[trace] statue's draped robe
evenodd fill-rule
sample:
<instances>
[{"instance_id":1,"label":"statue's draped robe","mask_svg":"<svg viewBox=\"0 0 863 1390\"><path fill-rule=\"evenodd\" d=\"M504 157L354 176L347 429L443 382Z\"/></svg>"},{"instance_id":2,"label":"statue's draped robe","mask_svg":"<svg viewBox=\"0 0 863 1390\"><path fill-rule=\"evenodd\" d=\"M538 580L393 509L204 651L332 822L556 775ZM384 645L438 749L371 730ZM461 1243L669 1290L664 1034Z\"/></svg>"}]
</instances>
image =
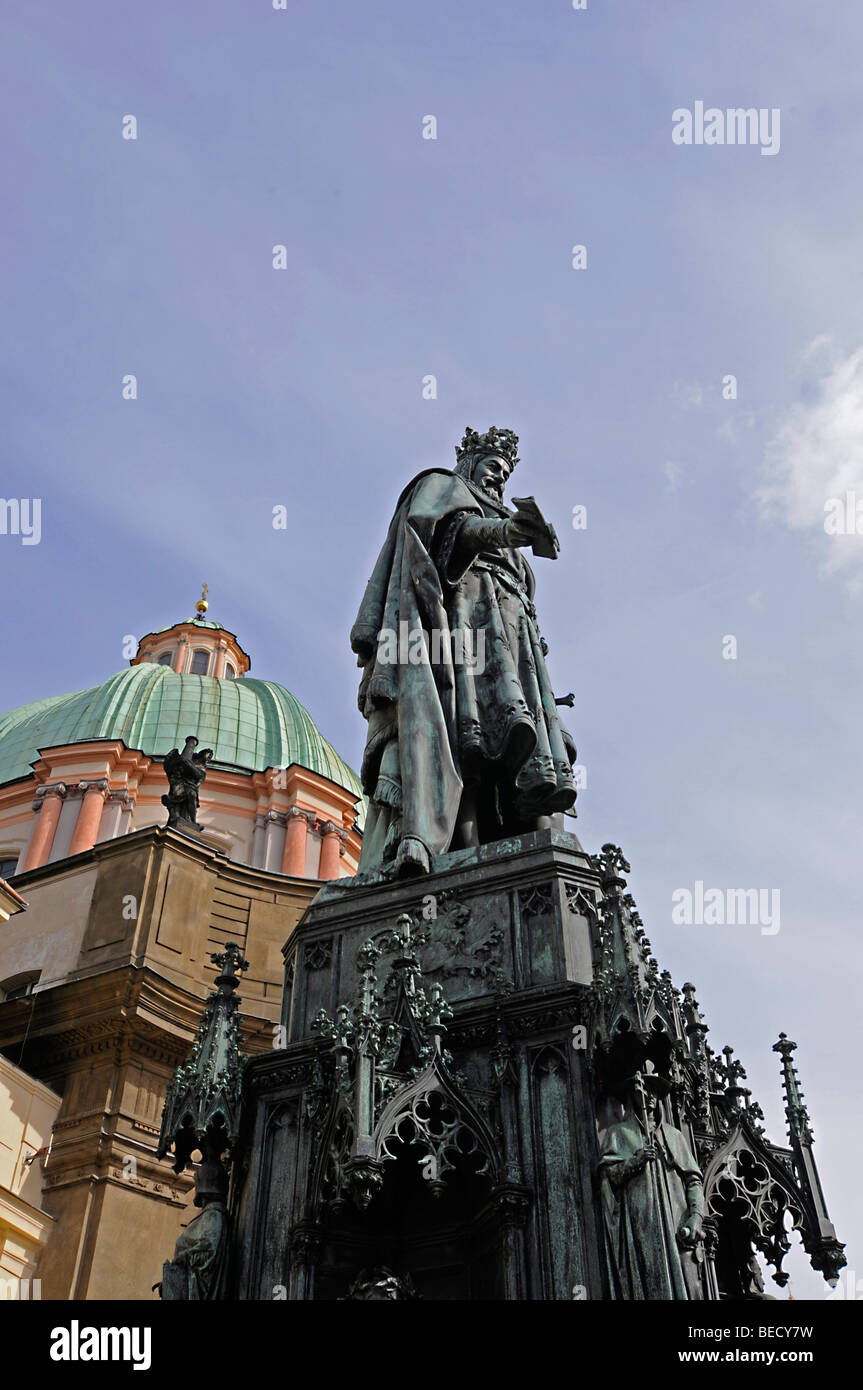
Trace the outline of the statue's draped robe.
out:
<instances>
[{"instance_id":1,"label":"statue's draped robe","mask_svg":"<svg viewBox=\"0 0 863 1390\"><path fill-rule=\"evenodd\" d=\"M695 1177L701 1185L701 1172L682 1132L663 1121L652 1134L658 1154L647 1166L616 1188L610 1180L611 1173L646 1145L646 1135L638 1122L632 1119L611 1126L601 1134L599 1171L602 1181L602 1208L613 1299L644 1301L698 1299L702 1297L698 1267L692 1250L680 1249L676 1234L689 1205L686 1188ZM700 1211L703 1200L700 1194L696 1205Z\"/></svg>"},{"instance_id":2,"label":"statue's draped robe","mask_svg":"<svg viewBox=\"0 0 863 1390\"><path fill-rule=\"evenodd\" d=\"M224 1204L208 1203L180 1234L175 1249L173 1261L164 1263L161 1293L162 1300L181 1301L223 1300L226 1295L228 1256L228 1217Z\"/></svg>"},{"instance_id":3,"label":"statue's draped robe","mask_svg":"<svg viewBox=\"0 0 863 1390\"><path fill-rule=\"evenodd\" d=\"M196 824L199 806L199 789L206 776L206 767L202 764L194 762L192 756L173 748L164 758L164 771L169 780L169 796L173 811L177 819Z\"/></svg>"},{"instance_id":4,"label":"statue's draped robe","mask_svg":"<svg viewBox=\"0 0 863 1390\"><path fill-rule=\"evenodd\" d=\"M463 788L468 781L494 786L503 824L511 829L570 806L576 800L571 766L577 752L555 706L533 607L534 577L518 549L492 549L467 557L458 542L466 517L501 519L513 515L456 474L437 469L418 476L403 493L365 593L350 639L363 670L358 705L369 723L361 780L371 803L365 829L360 871L370 871L393 859L401 837L417 837L433 855L450 849ZM390 661L378 637L382 632L405 636L422 628L429 635L427 662ZM447 636L466 634L466 653L479 659L455 661Z\"/></svg>"}]
</instances>

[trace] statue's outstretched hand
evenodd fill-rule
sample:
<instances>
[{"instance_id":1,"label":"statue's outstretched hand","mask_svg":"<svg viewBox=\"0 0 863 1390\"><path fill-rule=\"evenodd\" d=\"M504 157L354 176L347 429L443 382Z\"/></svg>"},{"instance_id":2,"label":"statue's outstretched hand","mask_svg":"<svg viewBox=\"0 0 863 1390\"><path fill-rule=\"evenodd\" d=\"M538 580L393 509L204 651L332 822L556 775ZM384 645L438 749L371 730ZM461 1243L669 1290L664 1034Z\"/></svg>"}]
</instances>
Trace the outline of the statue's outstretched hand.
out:
<instances>
[{"instance_id":1,"label":"statue's outstretched hand","mask_svg":"<svg viewBox=\"0 0 863 1390\"><path fill-rule=\"evenodd\" d=\"M533 497L512 499L513 505L516 509L515 514L507 520L506 526L513 538L509 543L513 545L530 545L535 555L546 558L557 558L560 548L555 531L543 516Z\"/></svg>"},{"instance_id":2,"label":"statue's outstretched hand","mask_svg":"<svg viewBox=\"0 0 863 1390\"><path fill-rule=\"evenodd\" d=\"M546 526L536 518L528 514L521 512L507 520L504 533L507 543L513 547L531 546L536 542L540 542L546 534Z\"/></svg>"},{"instance_id":3,"label":"statue's outstretched hand","mask_svg":"<svg viewBox=\"0 0 863 1390\"><path fill-rule=\"evenodd\" d=\"M692 1249L701 1241L703 1233L703 1226L702 1217L697 1213L685 1213L678 1231L678 1243L685 1249Z\"/></svg>"}]
</instances>

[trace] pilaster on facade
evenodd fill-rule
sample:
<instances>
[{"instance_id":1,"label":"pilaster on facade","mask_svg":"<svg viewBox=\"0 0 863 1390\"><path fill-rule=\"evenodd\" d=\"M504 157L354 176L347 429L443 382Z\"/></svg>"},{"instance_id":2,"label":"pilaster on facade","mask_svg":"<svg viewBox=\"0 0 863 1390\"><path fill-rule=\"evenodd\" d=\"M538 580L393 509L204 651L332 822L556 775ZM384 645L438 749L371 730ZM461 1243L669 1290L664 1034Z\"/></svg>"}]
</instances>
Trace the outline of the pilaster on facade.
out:
<instances>
[{"instance_id":1,"label":"pilaster on facade","mask_svg":"<svg viewBox=\"0 0 863 1390\"><path fill-rule=\"evenodd\" d=\"M330 819L321 823L320 828L322 839L319 873L318 877L324 881L340 877L340 856L345 853L349 833Z\"/></svg>"},{"instance_id":2,"label":"pilaster on facade","mask_svg":"<svg viewBox=\"0 0 863 1390\"><path fill-rule=\"evenodd\" d=\"M70 856L92 849L98 837L104 803L110 787L107 777L93 780L83 780L79 782L77 790L81 795L81 801L69 848Z\"/></svg>"},{"instance_id":3,"label":"pilaster on facade","mask_svg":"<svg viewBox=\"0 0 863 1390\"><path fill-rule=\"evenodd\" d=\"M51 853L64 802L67 795L67 787L64 782L37 787L33 804L36 821L24 861L21 867L21 872L40 867L47 862Z\"/></svg>"},{"instance_id":4,"label":"pilaster on facade","mask_svg":"<svg viewBox=\"0 0 863 1390\"><path fill-rule=\"evenodd\" d=\"M266 813L258 809L255 815L251 854L251 863L256 868L263 868L265 855L266 823Z\"/></svg>"},{"instance_id":5,"label":"pilaster on facade","mask_svg":"<svg viewBox=\"0 0 863 1390\"><path fill-rule=\"evenodd\" d=\"M125 788L109 790L105 798L101 821L96 841L117 838L129 833L136 802L135 795Z\"/></svg>"},{"instance_id":6,"label":"pilaster on facade","mask_svg":"<svg viewBox=\"0 0 863 1390\"><path fill-rule=\"evenodd\" d=\"M306 872L307 843L309 830L315 823L315 812L293 804L286 813L286 828L285 845L282 866L282 873L294 877L304 877Z\"/></svg>"},{"instance_id":7,"label":"pilaster on facade","mask_svg":"<svg viewBox=\"0 0 863 1390\"><path fill-rule=\"evenodd\" d=\"M279 872L284 854L284 849L286 829L286 812L270 808L265 815L265 841L264 868L270 872Z\"/></svg>"}]
</instances>

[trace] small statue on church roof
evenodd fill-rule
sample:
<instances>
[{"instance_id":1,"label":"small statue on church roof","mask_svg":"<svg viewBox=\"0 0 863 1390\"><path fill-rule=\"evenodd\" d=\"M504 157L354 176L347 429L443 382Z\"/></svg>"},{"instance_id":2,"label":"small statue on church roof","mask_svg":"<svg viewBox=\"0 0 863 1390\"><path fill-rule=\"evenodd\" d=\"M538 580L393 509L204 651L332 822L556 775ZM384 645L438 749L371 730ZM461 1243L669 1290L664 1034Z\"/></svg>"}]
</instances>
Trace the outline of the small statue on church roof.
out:
<instances>
[{"instance_id":1,"label":"small statue on church roof","mask_svg":"<svg viewBox=\"0 0 863 1390\"><path fill-rule=\"evenodd\" d=\"M169 782L169 792L161 797L162 804L168 809L168 826L180 829L192 828L199 831L203 828L197 822L200 789L205 779L208 766L213 756L213 750L209 748L197 752L198 738L192 735L186 737L182 753L175 747L164 758L164 770Z\"/></svg>"}]
</instances>

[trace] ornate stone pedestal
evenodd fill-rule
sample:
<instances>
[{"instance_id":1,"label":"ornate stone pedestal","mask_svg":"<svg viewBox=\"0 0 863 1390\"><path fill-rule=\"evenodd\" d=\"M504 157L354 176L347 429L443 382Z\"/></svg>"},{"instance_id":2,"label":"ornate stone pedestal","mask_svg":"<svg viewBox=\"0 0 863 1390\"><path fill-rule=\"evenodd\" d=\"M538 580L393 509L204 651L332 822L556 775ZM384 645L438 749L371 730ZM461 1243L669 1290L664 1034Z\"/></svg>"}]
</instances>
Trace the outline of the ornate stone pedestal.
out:
<instances>
[{"instance_id":1,"label":"ornate stone pedestal","mask_svg":"<svg viewBox=\"0 0 863 1390\"><path fill-rule=\"evenodd\" d=\"M630 869L617 846L587 857L574 836L553 829L439 857L428 877L396 882L371 877L324 886L288 941L283 1014L272 1051L249 1060L242 1072L242 1121L231 1130L233 1253L230 1297L254 1300L705 1300L760 1297L760 1253L781 1288L792 1221L813 1263L833 1283L845 1261L817 1181L808 1116L792 1061L793 1041L780 1037L790 1148L771 1144L731 1048L712 1051L692 984L678 990L655 958L623 876ZM208 1115L235 1115L238 1067L233 1064L204 1078Z\"/></svg>"},{"instance_id":2,"label":"ornate stone pedestal","mask_svg":"<svg viewBox=\"0 0 863 1390\"><path fill-rule=\"evenodd\" d=\"M247 1064L245 1105L250 1122L238 1176L238 1297L245 1298L337 1299L346 1297L362 1272L383 1268L410 1282L420 1299L602 1299L606 1281L596 1183L597 1139L586 1045L592 968L591 916L599 893L599 874L572 834L546 831L438 858L429 877L401 882L349 880L326 886L314 900L287 946L282 1047Z\"/></svg>"}]
</instances>

